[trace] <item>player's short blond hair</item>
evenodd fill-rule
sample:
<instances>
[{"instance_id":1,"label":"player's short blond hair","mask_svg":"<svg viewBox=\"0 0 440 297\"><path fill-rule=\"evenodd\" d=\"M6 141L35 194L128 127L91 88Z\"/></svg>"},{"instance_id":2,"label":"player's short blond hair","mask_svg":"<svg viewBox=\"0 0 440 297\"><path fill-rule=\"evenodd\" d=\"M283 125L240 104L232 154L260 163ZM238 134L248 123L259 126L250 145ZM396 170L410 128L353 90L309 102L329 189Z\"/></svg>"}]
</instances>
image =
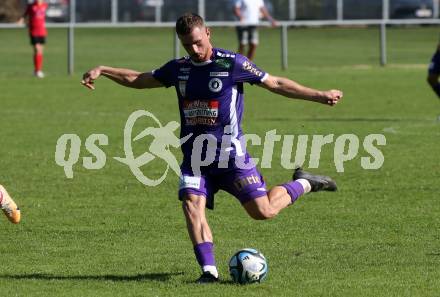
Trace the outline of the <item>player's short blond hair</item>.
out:
<instances>
[{"instance_id":1,"label":"player's short blond hair","mask_svg":"<svg viewBox=\"0 0 440 297\"><path fill-rule=\"evenodd\" d=\"M202 17L194 13L186 13L180 17L179 18L176 22L176 33L179 35L186 35L190 33L195 27L199 27L201 28L205 26L204 21Z\"/></svg>"}]
</instances>

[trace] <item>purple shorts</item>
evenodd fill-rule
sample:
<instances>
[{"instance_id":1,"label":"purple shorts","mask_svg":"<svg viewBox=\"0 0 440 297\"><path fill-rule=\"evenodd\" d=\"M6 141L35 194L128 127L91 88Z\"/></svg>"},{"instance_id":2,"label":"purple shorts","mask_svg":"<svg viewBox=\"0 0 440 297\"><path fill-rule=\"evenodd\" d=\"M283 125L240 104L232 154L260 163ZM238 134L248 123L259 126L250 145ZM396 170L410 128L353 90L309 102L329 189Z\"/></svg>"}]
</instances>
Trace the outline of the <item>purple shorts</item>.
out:
<instances>
[{"instance_id":1,"label":"purple shorts","mask_svg":"<svg viewBox=\"0 0 440 297\"><path fill-rule=\"evenodd\" d=\"M179 199L183 201L183 197L187 194L203 195L207 200L206 207L210 209L214 209L214 194L220 190L224 190L235 197L243 204L249 201L267 195L266 185L261 174L255 166L250 169L243 169L237 168L234 164L225 169L218 168L217 163L212 164L208 167L202 168L200 176L194 176L191 166L185 165L185 161L181 166L181 174L179 188Z\"/></svg>"}]
</instances>

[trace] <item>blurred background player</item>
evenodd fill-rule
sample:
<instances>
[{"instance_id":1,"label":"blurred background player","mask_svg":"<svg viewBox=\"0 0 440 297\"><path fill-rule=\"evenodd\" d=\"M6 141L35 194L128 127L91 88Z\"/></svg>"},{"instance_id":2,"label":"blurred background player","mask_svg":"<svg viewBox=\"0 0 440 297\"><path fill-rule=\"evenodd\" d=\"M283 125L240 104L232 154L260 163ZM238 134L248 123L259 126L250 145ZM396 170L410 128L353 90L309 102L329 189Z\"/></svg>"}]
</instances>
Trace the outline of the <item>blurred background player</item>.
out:
<instances>
[{"instance_id":1,"label":"blurred background player","mask_svg":"<svg viewBox=\"0 0 440 297\"><path fill-rule=\"evenodd\" d=\"M40 78L44 78L44 74L42 70L43 62L43 55L44 45L46 41L47 31L45 24L46 22L46 11L49 5L43 0L36 0L32 3L27 5L27 7L23 15L18 22L23 25L25 18L28 18L28 26L30 38L30 41L33 47L34 53L33 57L34 65L34 73L36 77Z\"/></svg>"},{"instance_id":2,"label":"blurred background player","mask_svg":"<svg viewBox=\"0 0 440 297\"><path fill-rule=\"evenodd\" d=\"M2 185L0 185L0 207L10 222L17 224L20 222L21 216L20 210L16 204Z\"/></svg>"},{"instance_id":3,"label":"blurred background player","mask_svg":"<svg viewBox=\"0 0 440 297\"><path fill-rule=\"evenodd\" d=\"M428 71L428 76L427 80L429 84L433 90L437 95L440 99L440 84L439 80L440 74L440 41L437 47L437 48L437 49L432 58Z\"/></svg>"},{"instance_id":4,"label":"blurred background player","mask_svg":"<svg viewBox=\"0 0 440 297\"><path fill-rule=\"evenodd\" d=\"M276 26L278 24L276 22L270 14L264 4L263 0L235 0L234 12L235 16L240 20L241 25L236 28L239 44L238 53L244 54L245 48L248 44L248 50L246 55L249 60L253 60L255 56L256 49L259 42L258 30L257 28L261 15L265 18L270 21L272 26Z\"/></svg>"}]
</instances>

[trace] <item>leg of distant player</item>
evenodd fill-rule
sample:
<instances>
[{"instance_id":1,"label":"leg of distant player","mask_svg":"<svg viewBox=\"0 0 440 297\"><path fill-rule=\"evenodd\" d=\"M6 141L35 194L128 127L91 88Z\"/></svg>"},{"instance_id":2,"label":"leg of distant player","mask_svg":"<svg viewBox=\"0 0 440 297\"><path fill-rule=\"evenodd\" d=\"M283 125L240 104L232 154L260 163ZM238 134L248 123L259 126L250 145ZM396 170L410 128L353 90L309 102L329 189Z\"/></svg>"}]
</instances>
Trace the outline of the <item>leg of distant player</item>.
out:
<instances>
[{"instance_id":1,"label":"leg of distant player","mask_svg":"<svg viewBox=\"0 0 440 297\"><path fill-rule=\"evenodd\" d=\"M252 61L254 59L256 51L257 46L258 45L254 43L250 43L249 46L247 56L248 59Z\"/></svg>"},{"instance_id":2,"label":"leg of distant player","mask_svg":"<svg viewBox=\"0 0 440 297\"><path fill-rule=\"evenodd\" d=\"M0 207L11 223L17 224L20 222L21 216L20 210L16 204L6 190L1 184L0 186Z\"/></svg>"},{"instance_id":3,"label":"leg of distant player","mask_svg":"<svg viewBox=\"0 0 440 297\"><path fill-rule=\"evenodd\" d=\"M240 43L239 45L238 52L239 54L243 54L245 49L245 45Z\"/></svg>"},{"instance_id":4,"label":"leg of distant player","mask_svg":"<svg viewBox=\"0 0 440 297\"><path fill-rule=\"evenodd\" d=\"M248 42L248 37L247 29L244 27L238 27L236 28L238 40L239 45L238 50L239 55L240 54L243 54L245 50L245 48Z\"/></svg>"},{"instance_id":5,"label":"leg of distant player","mask_svg":"<svg viewBox=\"0 0 440 297\"><path fill-rule=\"evenodd\" d=\"M439 74L433 73L429 73L427 80L429 84L433 90L437 95L440 99L440 89Z\"/></svg>"},{"instance_id":6,"label":"leg of distant player","mask_svg":"<svg viewBox=\"0 0 440 297\"><path fill-rule=\"evenodd\" d=\"M205 213L206 199L203 195L185 194L182 205L186 220L188 232L193 245L195 254L198 262L201 267L204 274L207 273L207 277L212 276L215 278L209 279L203 279L203 274L199 281L200 282L216 281L218 278L218 272L216 266L213 248L213 238L212 233L207 221Z\"/></svg>"},{"instance_id":7,"label":"leg of distant player","mask_svg":"<svg viewBox=\"0 0 440 297\"><path fill-rule=\"evenodd\" d=\"M248 42L249 46L247 54L247 56L249 60L253 60L255 57L256 49L258 45L259 41L259 34L257 28L258 27L252 26L248 28Z\"/></svg>"},{"instance_id":8,"label":"leg of distant player","mask_svg":"<svg viewBox=\"0 0 440 297\"><path fill-rule=\"evenodd\" d=\"M44 77L44 75L42 71L43 61L43 57L44 45L40 43L36 43L33 47L34 51L34 54L33 58L34 62L34 72L36 76L40 78Z\"/></svg>"}]
</instances>

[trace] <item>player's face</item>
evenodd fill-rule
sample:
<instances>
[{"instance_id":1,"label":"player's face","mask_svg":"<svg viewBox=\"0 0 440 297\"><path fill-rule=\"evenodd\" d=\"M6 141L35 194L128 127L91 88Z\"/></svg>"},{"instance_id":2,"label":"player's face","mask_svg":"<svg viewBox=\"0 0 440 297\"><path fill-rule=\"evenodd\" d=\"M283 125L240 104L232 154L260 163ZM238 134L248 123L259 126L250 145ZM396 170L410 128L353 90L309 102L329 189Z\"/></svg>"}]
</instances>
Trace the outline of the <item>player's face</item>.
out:
<instances>
[{"instance_id":1,"label":"player's face","mask_svg":"<svg viewBox=\"0 0 440 297\"><path fill-rule=\"evenodd\" d=\"M179 38L183 46L193 61L198 62L203 62L209 60L212 52L212 47L210 41L210 32L208 28L204 27L195 27L189 34L185 35L179 35Z\"/></svg>"}]
</instances>

